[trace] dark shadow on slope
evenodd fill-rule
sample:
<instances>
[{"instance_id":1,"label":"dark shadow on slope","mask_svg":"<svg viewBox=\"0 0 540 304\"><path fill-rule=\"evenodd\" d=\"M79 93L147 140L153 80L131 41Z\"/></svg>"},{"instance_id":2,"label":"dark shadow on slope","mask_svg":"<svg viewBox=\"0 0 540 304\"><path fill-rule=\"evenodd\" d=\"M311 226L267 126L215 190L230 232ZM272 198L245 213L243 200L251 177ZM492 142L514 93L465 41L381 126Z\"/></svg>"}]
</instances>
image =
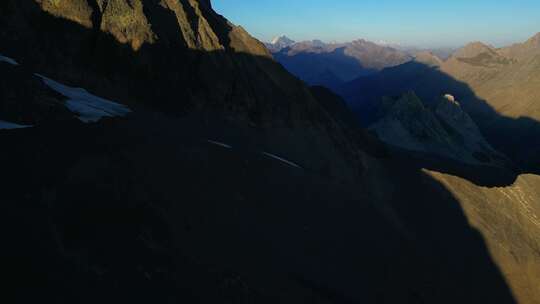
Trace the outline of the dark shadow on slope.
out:
<instances>
[{"instance_id":1,"label":"dark shadow on slope","mask_svg":"<svg viewBox=\"0 0 540 304\"><path fill-rule=\"evenodd\" d=\"M287 54L291 51L290 47L281 50L280 52L273 54L274 58L279 62L290 72L311 85L322 85L333 90L338 88L337 80L343 82L348 81L357 77L374 73L374 70L363 67L361 63L356 59L350 56L345 53L345 47L338 48L330 52L313 53L307 52L303 52L292 55ZM329 80L329 74L334 76Z\"/></svg>"},{"instance_id":2,"label":"dark shadow on slope","mask_svg":"<svg viewBox=\"0 0 540 304\"><path fill-rule=\"evenodd\" d=\"M406 150L398 147L388 146L380 142L377 136L374 132L361 129L358 116L349 111L348 107L341 98L323 87L313 87L312 90L316 96L322 96L321 100L326 101L330 99L333 106L329 108L330 112L340 115L341 119L351 126L355 126L357 130L362 130L360 136L356 136L359 140L360 146L367 147L372 147L367 152L374 155L397 159L403 162L414 164L419 168L424 168L465 178L479 186L495 187L494 186L502 187L510 185L514 183L518 175L518 171L510 162L505 159L500 159L501 163L506 163L506 167L468 164L454 159L425 152L413 151ZM379 111L374 103L372 112L374 116L377 116ZM324 101L322 106L329 107ZM354 138L357 131L350 135ZM350 131L354 128L348 128Z\"/></svg>"},{"instance_id":3,"label":"dark shadow on slope","mask_svg":"<svg viewBox=\"0 0 540 304\"><path fill-rule=\"evenodd\" d=\"M468 164L455 159L423 152L405 150L398 147L387 147L391 158L396 161L408 163L420 169L426 169L461 177L481 187L506 187L514 184L520 173L513 165L508 164L509 167L502 167L486 165L478 165Z\"/></svg>"},{"instance_id":4,"label":"dark shadow on slope","mask_svg":"<svg viewBox=\"0 0 540 304\"><path fill-rule=\"evenodd\" d=\"M379 158L388 158L390 155L389 150L385 144L381 142L374 136L361 126L356 116L348 107L342 98L338 96L330 90L322 86L311 86L311 92L325 110L338 120L342 128L347 134L348 137L354 140L357 146L370 155Z\"/></svg>"},{"instance_id":5,"label":"dark shadow on slope","mask_svg":"<svg viewBox=\"0 0 540 304\"><path fill-rule=\"evenodd\" d=\"M515 174L527 173L540 174L540 142L536 139L540 138L540 122L524 117L517 119L501 116L484 100L480 99L467 84L457 80L436 68L417 62L410 62L399 66L386 69L378 74L359 78L347 84L340 89L340 95L344 97L364 124L368 125L378 119L377 114L378 105L382 96L396 96L412 90L428 105L437 102L441 96L448 93L454 95L461 105L469 114L480 128L487 140L498 150L502 152L519 166Z\"/></svg>"},{"instance_id":6,"label":"dark shadow on slope","mask_svg":"<svg viewBox=\"0 0 540 304\"><path fill-rule=\"evenodd\" d=\"M94 31L98 33L101 31L102 20L103 16L102 12L104 12L107 8L108 4L108 0L103 1L103 10L100 6L96 0L91 0L88 2L92 9L92 23Z\"/></svg>"},{"instance_id":7,"label":"dark shadow on slope","mask_svg":"<svg viewBox=\"0 0 540 304\"><path fill-rule=\"evenodd\" d=\"M116 303L121 300L136 303L165 303L183 301L203 303L294 303L311 298L316 303L416 303L412 299L426 303L513 303L511 293L490 257L480 234L470 227L457 201L441 186L415 168L398 161L386 163L401 187L391 205L400 220L400 225L389 220L370 197L353 195L347 187L337 186L315 176L295 171L241 150L229 151L202 144L197 139L207 136L196 123L162 123L145 115L124 120L106 122L93 126L78 124L53 126L1 133L0 138L7 148L0 150L3 169L3 223L9 227L7 271L22 303L38 298L61 303ZM253 139L238 137L247 146ZM166 132L172 128L178 130L173 137ZM23 293L29 288L35 293Z\"/></svg>"},{"instance_id":8,"label":"dark shadow on slope","mask_svg":"<svg viewBox=\"0 0 540 304\"><path fill-rule=\"evenodd\" d=\"M178 21L171 10L167 9L160 5L150 5L143 7L145 15L149 17L149 21L156 34L159 38L159 44L166 48L180 49L184 49L188 47L187 43L184 38L182 32L179 27Z\"/></svg>"},{"instance_id":9,"label":"dark shadow on slope","mask_svg":"<svg viewBox=\"0 0 540 304\"><path fill-rule=\"evenodd\" d=\"M337 76L330 70L328 69L310 79L304 79L308 85L317 86L322 86L334 91L340 88L345 82Z\"/></svg>"},{"instance_id":10,"label":"dark shadow on slope","mask_svg":"<svg viewBox=\"0 0 540 304\"><path fill-rule=\"evenodd\" d=\"M215 149L201 144L201 139L230 128L216 122L169 120L142 110L126 120L114 120L88 126L75 122L0 133L2 169L2 213L7 230L6 270L21 303L47 300L57 303L298 303L303 302L330 303L514 303L511 292L491 258L479 233L469 226L459 204L446 189L414 168L385 159L390 175L381 177L381 184L403 182L403 192L397 192L391 203L402 223L392 222L369 193L331 182L321 177L288 169L251 153ZM82 48L94 31L40 12L33 1L14 1L28 4L30 26L51 29L40 36L29 37L30 48L6 39L1 41L1 48L35 70L117 100L129 100L135 109L145 107L177 113L191 113L205 105L219 111L234 104L219 104L219 98L200 80L214 71L216 79L227 76L225 68L209 69L206 63L232 59L240 64L257 63L277 65L268 59L227 52L206 53L146 44L137 53L106 34L101 35L95 49ZM256 142L261 134L239 122L243 130L236 138L246 145ZM200 105L196 100L204 95L218 104ZM341 112L330 100L324 107L330 112ZM242 92L231 92L230 99L242 96ZM263 107L284 107L277 102ZM356 129L343 118L343 126ZM280 109L269 111L279 117Z\"/></svg>"}]
</instances>

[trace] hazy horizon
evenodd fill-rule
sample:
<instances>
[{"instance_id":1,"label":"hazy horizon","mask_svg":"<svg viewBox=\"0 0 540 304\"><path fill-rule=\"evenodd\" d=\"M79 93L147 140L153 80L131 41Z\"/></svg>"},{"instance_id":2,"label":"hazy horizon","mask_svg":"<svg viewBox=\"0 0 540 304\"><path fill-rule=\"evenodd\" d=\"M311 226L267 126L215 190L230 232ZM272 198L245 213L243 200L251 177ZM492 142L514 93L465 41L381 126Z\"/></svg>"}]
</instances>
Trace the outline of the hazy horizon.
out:
<instances>
[{"instance_id":1,"label":"hazy horizon","mask_svg":"<svg viewBox=\"0 0 540 304\"><path fill-rule=\"evenodd\" d=\"M213 4L216 11L226 17L234 23L242 26L261 41L269 41L277 36L284 35L296 41L319 39L328 42L336 41L341 42L364 39L376 42L384 41L388 43L421 48L459 47L474 41L479 41L499 47L525 41L540 31L540 19L536 16L540 9L540 2L531 0L511 1L495 5L490 1L485 0L471 1L466 0L438 1L415 0L411 1L390 0L382 1L369 0L365 1L345 0L334 2L319 0L298 0L294 1L274 0L249 1L245 0L214 0Z\"/></svg>"}]
</instances>

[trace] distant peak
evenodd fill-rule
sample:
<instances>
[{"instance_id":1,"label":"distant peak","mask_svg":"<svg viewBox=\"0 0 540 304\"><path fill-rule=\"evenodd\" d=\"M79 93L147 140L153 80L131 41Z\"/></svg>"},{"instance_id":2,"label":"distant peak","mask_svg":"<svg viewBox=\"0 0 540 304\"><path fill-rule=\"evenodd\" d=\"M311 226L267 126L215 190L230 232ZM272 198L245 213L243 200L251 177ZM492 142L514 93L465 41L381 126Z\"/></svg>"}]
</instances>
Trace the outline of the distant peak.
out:
<instances>
[{"instance_id":1,"label":"distant peak","mask_svg":"<svg viewBox=\"0 0 540 304\"><path fill-rule=\"evenodd\" d=\"M266 46L270 49L271 52L278 52L289 47L293 46L296 42L285 35L281 35L276 37Z\"/></svg>"},{"instance_id":2,"label":"distant peak","mask_svg":"<svg viewBox=\"0 0 540 304\"><path fill-rule=\"evenodd\" d=\"M316 47L322 47L326 45L323 41L318 39L315 39L311 41L312 45Z\"/></svg>"},{"instance_id":3,"label":"distant peak","mask_svg":"<svg viewBox=\"0 0 540 304\"><path fill-rule=\"evenodd\" d=\"M381 46L394 48L397 49L398 49L403 47L400 43L383 40L377 40L379 41L375 41L374 43Z\"/></svg>"},{"instance_id":4,"label":"distant peak","mask_svg":"<svg viewBox=\"0 0 540 304\"><path fill-rule=\"evenodd\" d=\"M484 43L479 41L474 41L476 42L472 42L464 46L462 49L469 50L480 50L490 49L494 48Z\"/></svg>"},{"instance_id":5,"label":"distant peak","mask_svg":"<svg viewBox=\"0 0 540 304\"><path fill-rule=\"evenodd\" d=\"M357 39L352 42L354 44L376 44L373 42L369 41L365 39Z\"/></svg>"},{"instance_id":6,"label":"distant peak","mask_svg":"<svg viewBox=\"0 0 540 304\"><path fill-rule=\"evenodd\" d=\"M293 44L294 42L295 41L291 39L285 35L281 35L276 37L270 42L275 45L278 44Z\"/></svg>"},{"instance_id":7,"label":"distant peak","mask_svg":"<svg viewBox=\"0 0 540 304\"><path fill-rule=\"evenodd\" d=\"M474 57L482 53L489 52L494 52L494 48L493 47L478 41L476 42L472 42L468 44L454 53L453 57L463 57L467 58Z\"/></svg>"},{"instance_id":8,"label":"distant peak","mask_svg":"<svg viewBox=\"0 0 540 304\"><path fill-rule=\"evenodd\" d=\"M540 47L540 32L536 34L528 40L527 41L528 45L529 44L539 45Z\"/></svg>"},{"instance_id":9,"label":"distant peak","mask_svg":"<svg viewBox=\"0 0 540 304\"><path fill-rule=\"evenodd\" d=\"M431 52L429 51L422 51L417 53L416 52L414 60L417 62L430 65L433 66L439 66L442 64L442 60L437 56Z\"/></svg>"}]
</instances>

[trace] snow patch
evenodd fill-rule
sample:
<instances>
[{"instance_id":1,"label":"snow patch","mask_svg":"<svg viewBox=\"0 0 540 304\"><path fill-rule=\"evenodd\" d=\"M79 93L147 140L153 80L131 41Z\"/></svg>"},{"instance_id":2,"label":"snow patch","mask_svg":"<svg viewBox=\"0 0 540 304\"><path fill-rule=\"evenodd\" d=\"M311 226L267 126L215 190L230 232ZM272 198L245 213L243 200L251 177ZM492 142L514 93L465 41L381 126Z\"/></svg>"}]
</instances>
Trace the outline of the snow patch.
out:
<instances>
[{"instance_id":1,"label":"snow patch","mask_svg":"<svg viewBox=\"0 0 540 304\"><path fill-rule=\"evenodd\" d=\"M33 126L21 125L17 124L1 120L0 121L0 130L3 130L18 129L31 127Z\"/></svg>"},{"instance_id":2,"label":"snow patch","mask_svg":"<svg viewBox=\"0 0 540 304\"><path fill-rule=\"evenodd\" d=\"M229 145L221 142L211 140L207 140L208 143L219 146L229 149L232 149L232 146Z\"/></svg>"},{"instance_id":3,"label":"snow patch","mask_svg":"<svg viewBox=\"0 0 540 304\"><path fill-rule=\"evenodd\" d=\"M0 54L0 62L6 62L12 65L19 65L14 59L4 56Z\"/></svg>"},{"instance_id":4,"label":"snow patch","mask_svg":"<svg viewBox=\"0 0 540 304\"><path fill-rule=\"evenodd\" d=\"M302 167L296 164L295 163L280 157L270 153L266 152L262 152L262 154L274 159L282 162L289 165L290 166L297 168L302 169Z\"/></svg>"},{"instance_id":5,"label":"snow patch","mask_svg":"<svg viewBox=\"0 0 540 304\"><path fill-rule=\"evenodd\" d=\"M40 77L47 86L68 98L65 105L71 112L76 113L80 121L87 123L96 122L105 117L121 117L126 115L132 111L129 108L125 106L109 100L96 96L81 88L73 88L38 74L35 75Z\"/></svg>"}]
</instances>

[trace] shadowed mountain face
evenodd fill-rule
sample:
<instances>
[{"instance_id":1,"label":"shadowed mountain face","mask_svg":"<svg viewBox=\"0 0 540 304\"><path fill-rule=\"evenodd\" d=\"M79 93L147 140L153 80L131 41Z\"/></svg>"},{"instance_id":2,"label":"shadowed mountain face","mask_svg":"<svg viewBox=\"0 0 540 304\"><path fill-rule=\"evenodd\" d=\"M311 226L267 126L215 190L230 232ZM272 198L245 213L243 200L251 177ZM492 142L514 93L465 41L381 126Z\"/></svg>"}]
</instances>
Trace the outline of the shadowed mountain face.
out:
<instances>
[{"instance_id":1,"label":"shadowed mountain face","mask_svg":"<svg viewBox=\"0 0 540 304\"><path fill-rule=\"evenodd\" d=\"M4 270L11 279L8 288L20 303L43 301L58 303L434 303L537 303L538 263L537 179L521 177L505 188L483 188L457 176L422 169L418 162L401 159L359 126L340 98L323 88L308 88L276 63L261 44L214 12L208 1L182 0L148 1L53 1L9 0L0 3L0 53L19 62L20 66L1 60L0 73L9 80L0 93L1 119L34 127L0 131L2 168L2 222L6 227ZM92 108L88 95L125 104L132 110L125 118L106 116L96 123L86 123L68 106L77 100ZM494 198L501 208L490 208Z\"/></svg>"},{"instance_id":2,"label":"shadowed mountain face","mask_svg":"<svg viewBox=\"0 0 540 304\"><path fill-rule=\"evenodd\" d=\"M405 53L389 47L381 46L371 42L363 40L359 40L348 43L335 43L327 44L320 41L316 40L281 45L269 44L275 59L279 62L290 72L311 85L322 85L328 88L335 90L343 83L352 80L357 77L374 73L384 68L401 64L411 59L411 57Z\"/></svg>"},{"instance_id":3,"label":"shadowed mountain face","mask_svg":"<svg viewBox=\"0 0 540 304\"><path fill-rule=\"evenodd\" d=\"M387 95L395 95L411 90L415 91L425 103L431 104L444 94L449 93L455 96L464 108L471 116L494 147L507 155L529 172L540 172L538 158L540 146L535 139L540 133L539 115L540 103L538 102L540 69L539 63L540 53L540 46L534 37L526 42L502 49L496 49L481 43L472 43L455 53L444 62L425 55L412 62L385 70L379 74L360 78L342 87L340 92L364 119L368 124L373 121L375 109L381 97Z\"/></svg>"},{"instance_id":4,"label":"shadowed mountain face","mask_svg":"<svg viewBox=\"0 0 540 304\"><path fill-rule=\"evenodd\" d=\"M495 151L483 137L474 122L461 108L458 102L451 95L447 95L443 98L431 109L426 107L423 103L414 93L410 92L396 99L388 98L383 99L382 112L383 117L371 127L383 141L409 150L440 155L470 164L489 164L503 167L505 164L503 155Z\"/></svg>"},{"instance_id":5,"label":"shadowed mountain face","mask_svg":"<svg viewBox=\"0 0 540 304\"><path fill-rule=\"evenodd\" d=\"M452 95L447 94L436 103L432 105L425 105L414 92L409 92L397 97L384 97L381 105L377 114L377 121L369 127L380 140L387 143L395 155L408 155L420 163L422 167L429 168L463 177L470 181L483 186L506 186L516 182L516 168L505 155L495 150L483 136L474 122Z\"/></svg>"}]
</instances>

